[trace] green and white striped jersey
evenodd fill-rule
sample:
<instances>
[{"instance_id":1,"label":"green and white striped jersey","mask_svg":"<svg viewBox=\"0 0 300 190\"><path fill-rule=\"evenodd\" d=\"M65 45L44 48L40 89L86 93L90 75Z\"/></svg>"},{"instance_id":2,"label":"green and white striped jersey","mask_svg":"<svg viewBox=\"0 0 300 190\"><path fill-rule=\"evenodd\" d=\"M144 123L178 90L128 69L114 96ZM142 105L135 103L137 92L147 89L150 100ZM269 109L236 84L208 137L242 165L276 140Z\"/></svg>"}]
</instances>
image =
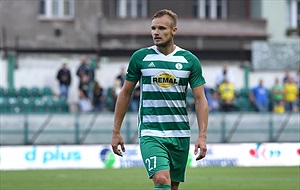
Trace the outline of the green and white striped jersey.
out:
<instances>
[{"instance_id":1,"label":"green and white striped jersey","mask_svg":"<svg viewBox=\"0 0 300 190\"><path fill-rule=\"evenodd\" d=\"M205 84L205 81L202 75L202 68L199 59L194 55L192 53L177 46L175 50L170 54L166 56L157 50L156 45L148 48L143 48L135 52L131 57L127 71L126 80L135 82L139 81L141 90L140 103L140 108L138 118L139 136L175 137L190 137L191 134L190 129L188 115L186 108L186 98L188 86L189 84L193 88Z\"/></svg>"}]
</instances>

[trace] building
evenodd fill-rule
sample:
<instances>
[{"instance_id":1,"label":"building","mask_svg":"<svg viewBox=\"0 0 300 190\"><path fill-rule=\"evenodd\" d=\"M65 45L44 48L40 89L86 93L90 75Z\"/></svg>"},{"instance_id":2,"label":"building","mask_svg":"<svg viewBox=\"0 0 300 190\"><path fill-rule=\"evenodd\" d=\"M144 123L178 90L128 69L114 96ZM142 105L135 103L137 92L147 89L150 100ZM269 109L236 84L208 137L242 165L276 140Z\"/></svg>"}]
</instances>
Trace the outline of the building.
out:
<instances>
[{"instance_id":1,"label":"building","mask_svg":"<svg viewBox=\"0 0 300 190\"><path fill-rule=\"evenodd\" d=\"M252 1L254 7L252 11L253 18L264 18L267 22L266 29L268 36L268 40L264 42L256 42L252 44L251 52L252 54L251 63L253 70L263 70L265 71L282 70L288 69L293 70L299 69L300 65L300 56L299 58L300 50L300 0L283 0L275 1L264 0L260 1Z\"/></svg>"},{"instance_id":2,"label":"building","mask_svg":"<svg viewBox=\"0 0 300 190\"><path fill-rule=\"evenodd\" d=\"M11 0L1 2L2 29L1 36L2 49L6 52L13 51L20 53L31 53L35 52L52 53L90 53L102 56L129 56L138 48L151 45L152 41L149 34L149 26L151 17L157 10L165 8L175 11L180 16L178 34L176 38L177 44L190 50L203 59L214 60L250 60L251 54L250 44L254 40L268 40L266 20L259 17L254 19L252 14L256 1L246 0L163 0L118 0L114 1L100 0L94 1L60 0L43 0L27 1Z\"/></svg>"}]
</instances>

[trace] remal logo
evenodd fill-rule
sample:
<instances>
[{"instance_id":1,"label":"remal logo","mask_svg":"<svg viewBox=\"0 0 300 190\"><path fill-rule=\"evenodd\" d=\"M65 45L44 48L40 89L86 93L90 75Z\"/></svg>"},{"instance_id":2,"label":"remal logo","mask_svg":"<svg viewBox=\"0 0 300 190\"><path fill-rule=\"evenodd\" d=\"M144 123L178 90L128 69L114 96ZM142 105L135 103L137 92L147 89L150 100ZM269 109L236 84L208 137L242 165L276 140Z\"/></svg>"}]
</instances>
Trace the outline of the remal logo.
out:
<instances>
[{"instance_id":1,"label":"remal logo","mask_svg":"<svg viewBox=\"0 0 300 190\"><path fill-rule=\"evenodd\" d=\"M111 168L113 167L116 160L115 161L115 156L113 152L109 149L108 148L104 148L100 153L100 158L103 163L104 163L105 168Z\"/></svg>"}]
</instances>

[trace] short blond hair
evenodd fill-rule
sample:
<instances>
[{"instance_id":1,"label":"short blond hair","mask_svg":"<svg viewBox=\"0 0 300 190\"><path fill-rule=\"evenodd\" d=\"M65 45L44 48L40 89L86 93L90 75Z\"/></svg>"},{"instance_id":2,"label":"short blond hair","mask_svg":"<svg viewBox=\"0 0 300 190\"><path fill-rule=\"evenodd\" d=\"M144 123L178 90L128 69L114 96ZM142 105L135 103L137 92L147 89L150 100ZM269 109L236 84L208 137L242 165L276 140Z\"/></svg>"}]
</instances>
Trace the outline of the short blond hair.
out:
<instances>
[{"instance_id":1,"label":"short blond hair","mask_svg":"<svg viewBox=\"0 0 300 190\"><path fill-rule=\"evenodd\" d=\"M152 18L152 20L156 18L159 18L165 15L166 15L170 16L173 21L173 27L176 27L177 25L177 21L178 17L177 14L170 10L164 9L157 11Z\"/></svg>"}]
</instances>

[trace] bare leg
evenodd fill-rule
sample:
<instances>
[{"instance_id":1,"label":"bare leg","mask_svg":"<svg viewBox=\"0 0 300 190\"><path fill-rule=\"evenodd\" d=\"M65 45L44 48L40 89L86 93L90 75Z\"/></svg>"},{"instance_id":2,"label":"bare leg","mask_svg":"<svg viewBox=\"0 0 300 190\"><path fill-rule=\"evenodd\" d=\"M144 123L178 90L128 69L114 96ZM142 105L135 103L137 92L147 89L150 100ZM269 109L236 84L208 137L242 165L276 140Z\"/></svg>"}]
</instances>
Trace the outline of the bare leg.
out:
<instances>
[{"instance_id":1,"label":"bare leg","mask_svg":"<svg viewBox=\"0 0 300 190\"><path fill-rule=\"evenodd\" d=\"M158 185L162 184L160 185L168 184L170 185L171 184L170 175L169 171L167 170L163 170L161 171L160 171L154 174L152 178L153 178L154 185Z\"/></svg>"},{"instance_id":2,"label":"bare leg","mask_svg":"<svg viewBox=\"0 0 300 190\"><path fill-rule=\"evenodd\" d=\"M178 190L178 189L180 182L177 182L171 181L171 190Z\"/></svg>"}]
</instances>

